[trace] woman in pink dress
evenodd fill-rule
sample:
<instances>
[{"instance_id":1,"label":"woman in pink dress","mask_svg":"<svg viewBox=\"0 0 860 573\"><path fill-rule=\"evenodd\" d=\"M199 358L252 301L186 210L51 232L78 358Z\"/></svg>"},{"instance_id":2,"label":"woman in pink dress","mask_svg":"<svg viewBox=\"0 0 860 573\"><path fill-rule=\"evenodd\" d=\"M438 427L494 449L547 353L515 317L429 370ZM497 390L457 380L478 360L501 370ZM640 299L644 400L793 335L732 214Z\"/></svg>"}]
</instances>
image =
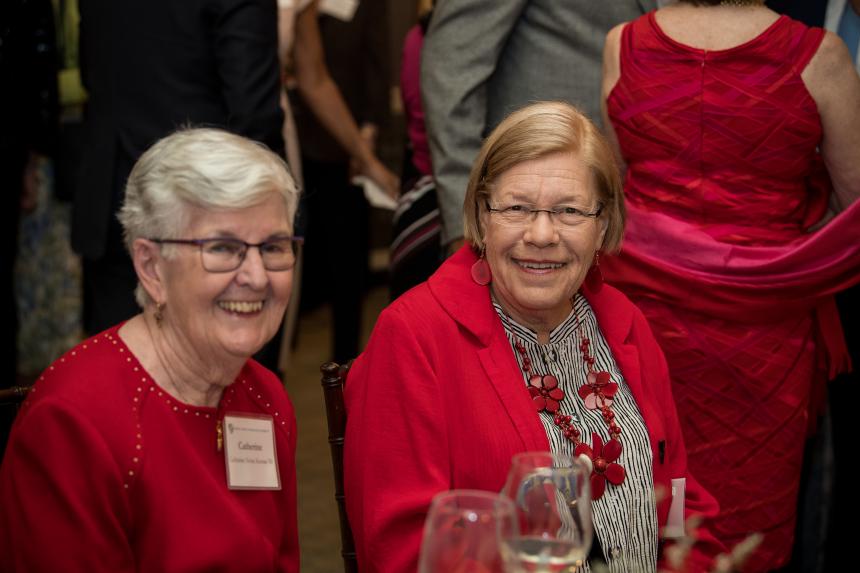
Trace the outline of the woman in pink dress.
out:
<instances>
[{"instance_id":1,"label":"woman in pink dress","mask_svg":"<svg viewBox=\"0 0 860 573\"><path fill-rule=\"evenodd\" d=\"M724 2L680 2L613 29L607 37L604 66L605 124L614 134L627 167L625 193L629 219L624 250L601 265L605 276L641 306L666 353L693 472L722 505L715 532L729 546L756 530L765 534L764 542L748 565L753 572L782 567L790 558L804 442L825 380L850 367L832 294L860 280L860 210L854 202L860 193L860 83L844 44L835 36L773 13L760 0Z\"/></svg>"}]
</instances>

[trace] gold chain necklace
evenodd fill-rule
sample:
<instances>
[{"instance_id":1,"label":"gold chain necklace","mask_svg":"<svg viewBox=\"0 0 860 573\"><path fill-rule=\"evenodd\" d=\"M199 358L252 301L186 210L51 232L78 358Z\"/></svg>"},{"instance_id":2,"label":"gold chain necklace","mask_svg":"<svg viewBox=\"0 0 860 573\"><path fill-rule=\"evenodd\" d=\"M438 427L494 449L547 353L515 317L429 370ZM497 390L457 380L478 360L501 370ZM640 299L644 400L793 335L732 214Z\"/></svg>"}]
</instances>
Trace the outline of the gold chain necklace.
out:
<instances>
[{"instance_id":1,"label":"gold chain necklace","mask_svg":"<svg viewBox=\"0 0 860 573\"><path fill-rule=\"evenodd\" d=\"M183 403L190 405L197 405L192 401L190 400L179 387L168 368L160 350L156 342L149 324L144 318L144 322L156 356L171 386L176 392Z\"/></svg>"},{"instance_id":2,"label":"gold chain necklace","mask_svg":"<svg viewBox=\"0 0 860 573\"><path fill-rule=\"evenodd\" d=\"M752 6L757 6L764 5L764 0L723 0L718 4L721 6L731 6L735 7Z\"/></svg>"}]
</instances>

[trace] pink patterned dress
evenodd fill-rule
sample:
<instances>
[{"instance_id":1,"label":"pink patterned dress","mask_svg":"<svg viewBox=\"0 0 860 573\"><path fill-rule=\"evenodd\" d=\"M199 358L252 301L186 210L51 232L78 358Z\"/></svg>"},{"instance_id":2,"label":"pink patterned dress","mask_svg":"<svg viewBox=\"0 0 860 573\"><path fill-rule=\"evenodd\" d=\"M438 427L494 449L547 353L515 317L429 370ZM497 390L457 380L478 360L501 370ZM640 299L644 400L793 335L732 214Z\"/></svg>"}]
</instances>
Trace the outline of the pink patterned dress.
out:
<instances>
[{"instance_id":1,"label":"pink patterned dress","mask_svg":"<svg viewBox=\"0 0 860 573\"><path fill-rule=\"evenodd\" d=\"M727 50L707 51L686 46L665 35L651 12L625 27L621 42L621 75L606 104L628 168L625 189L629 218L623 252L601 264L607 280L629 295L645 313L667 357L693 475L720 501L721 513L713 531L730 547L757 530L767 536L747 569L762 572L784 565L791 555L803 446L824 380L850 367L832 294L860 281L860 211L856 203L818 232L807 231L825 212L830 189L818 150L823 131L816 105L800 75L820 45L824 30L807 27L784 16L751 41Z\"/></svg>"}]
</instances>

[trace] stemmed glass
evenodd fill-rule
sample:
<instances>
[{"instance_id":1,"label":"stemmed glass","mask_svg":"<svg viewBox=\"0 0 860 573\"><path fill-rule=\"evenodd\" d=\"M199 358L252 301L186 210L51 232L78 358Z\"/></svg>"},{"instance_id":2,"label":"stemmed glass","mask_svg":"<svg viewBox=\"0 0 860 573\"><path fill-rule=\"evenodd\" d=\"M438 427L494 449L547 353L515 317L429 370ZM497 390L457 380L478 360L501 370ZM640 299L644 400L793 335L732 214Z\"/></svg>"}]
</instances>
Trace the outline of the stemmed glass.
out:
<instances>
[{"instance_id":1,"label":"stemmed glass","mask_svg":"<svg viewBox=\"0 0 860 573\"><path fill-rule=\"evenodd\" d=\"M590 484L590 471L584 463L567 455L547 452L528 452L515 455L502 493L514 501L519 517L520 535L503 540L502 551L507 573L566 573L576 571L586 560L592 540L592 530Z\"/></svg>"},{"instance_id":2,"label":"stemmed glass","mask_svg":"<svg viewBox=\"0 0 860 573\"><path fill-rule=\"evenodd\" d=\"M499 546L500 540L514 538L519 535L516 511L512 502L505 497L494 493L474 490L453 490L435 495L426 519L418 569L419 573L500 573L504 571Z\"/></svg>"}]
</instances>

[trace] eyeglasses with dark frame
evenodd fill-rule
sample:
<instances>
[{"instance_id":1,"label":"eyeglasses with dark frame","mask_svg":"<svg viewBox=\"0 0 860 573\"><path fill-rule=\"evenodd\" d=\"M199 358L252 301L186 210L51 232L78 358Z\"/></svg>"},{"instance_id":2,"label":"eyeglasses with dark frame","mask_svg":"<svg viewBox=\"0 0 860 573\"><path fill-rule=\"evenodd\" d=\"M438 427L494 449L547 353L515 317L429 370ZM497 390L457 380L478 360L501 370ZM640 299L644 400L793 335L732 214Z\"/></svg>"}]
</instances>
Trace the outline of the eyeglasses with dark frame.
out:
<instances>
[{"instance_id":1,"label":"eyeglasses with dark frame","mask_svg":"<svg viewBox=\"0 0 860 573\"><path fill-rule=\"evenodd\" d=\"M562 205L547 209L539 209L523 204L516 204L494 208L490 206L489 202L486 202L486 207L489 212L498 215L498 221L506 226L519 227L524 226L534 221L538 213L547 213L554 225L570 228L576 227L588 220L599 217L603 209L603 205L599 203L596 210L588 212L572 206Z\"/></svg>"},{"instance_id":2,"label":"eyeglasses with dark frame","mask_svg":"<svg viewBox=\"0 0 860 573\"><path fill-rule=\"evenodd\" d=\"M259 243L250 243L235 238L171 239L149 238L148 240L158 244L168 244L189 245L198 247L201 254L201 262L204 269L209 272L217 273L234 271L241 266L249 249L253 247L258 249L264 268L269 271L284 271L292 269L296 262L298 246L303 243L304 238L297 236L281 236Z\"/></svg>"}]
</instances>

